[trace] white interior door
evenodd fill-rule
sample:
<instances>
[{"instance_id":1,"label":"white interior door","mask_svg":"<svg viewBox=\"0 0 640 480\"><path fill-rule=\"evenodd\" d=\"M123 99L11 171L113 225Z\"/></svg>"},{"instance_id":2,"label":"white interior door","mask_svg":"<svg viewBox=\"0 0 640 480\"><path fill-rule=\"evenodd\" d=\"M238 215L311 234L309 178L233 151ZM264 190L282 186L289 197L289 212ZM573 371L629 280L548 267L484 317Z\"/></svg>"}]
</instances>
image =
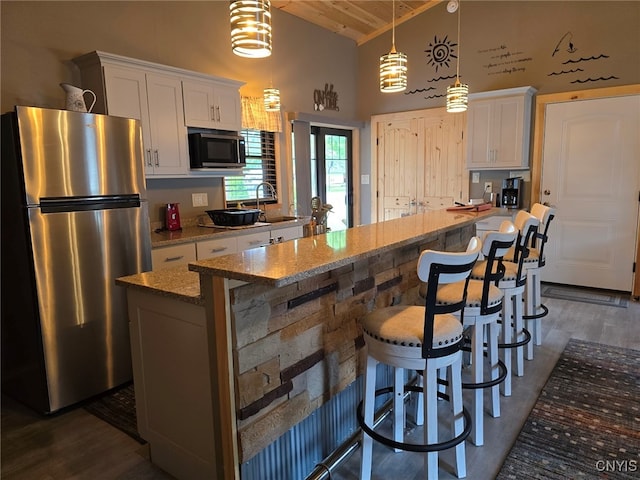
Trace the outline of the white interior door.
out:
<instances>
[{"instance_id":1,"label":"white interior door","mask_svg":"<svg viewBox=\"0 0 640 480\"><path fill-rule=\"evenodd\" d=\"M542 171L541 200L557 207L556 217L551 225L546 267L542 271L542 280L552 282L625 291L631 291L638 214L640 183L640 95L549 104L546 108Z\"/></svg>"}]
</instances>

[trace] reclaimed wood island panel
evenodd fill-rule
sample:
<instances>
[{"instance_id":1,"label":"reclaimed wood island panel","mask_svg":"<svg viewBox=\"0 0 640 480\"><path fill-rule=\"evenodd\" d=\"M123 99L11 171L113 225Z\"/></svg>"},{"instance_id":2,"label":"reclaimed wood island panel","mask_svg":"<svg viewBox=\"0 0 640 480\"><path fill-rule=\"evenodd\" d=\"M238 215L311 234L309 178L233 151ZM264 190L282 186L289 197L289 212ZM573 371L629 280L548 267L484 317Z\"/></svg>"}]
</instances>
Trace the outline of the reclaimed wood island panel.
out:
<instances>
[{"instance_id":1,"label":"reclaimed wood island panel","mask_svg":"<svg viewBox=\"0 0 640 480\"><path fill-rule=\"evenodd\" d=\"M416 266L419 253L427 248L452 251L463 251L474 232L477 219L496 214L493 210L475 213L440 210L283 243L189 264L189 270L149 272L116 280L128 290L135 386L140 435L150 443L151 460L178 478L240 478L240 466L357 379L364 365L363 341L358 319L375 308L414 301L418 284Z\"/></svg>"}]
</instances>

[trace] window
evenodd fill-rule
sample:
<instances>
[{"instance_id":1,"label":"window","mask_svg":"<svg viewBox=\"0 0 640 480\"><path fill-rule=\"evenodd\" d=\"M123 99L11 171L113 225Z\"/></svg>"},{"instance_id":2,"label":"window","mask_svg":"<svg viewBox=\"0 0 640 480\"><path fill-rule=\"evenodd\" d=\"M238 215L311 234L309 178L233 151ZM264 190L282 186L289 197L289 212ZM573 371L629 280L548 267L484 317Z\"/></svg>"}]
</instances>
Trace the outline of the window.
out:
<instances>
[{"instance_id":1,"label":"window","mask_svg":"<svg viewBox=\"0 0 640 480\"><path fill-rule=\"evenodd\" d=\"M255 130L242 130L241 134L245 140L246 164L243 170L243 176L226 177L224 182L225 190L225 202L229 208L239 203L251 204L256 202L256 189L263 181L272 184L277 194L278 189L276 181L275 134L271 132ZM260 202L273 203L277 202L268 186L262 185L259 191Z\"/></svg>"}]
</instances>

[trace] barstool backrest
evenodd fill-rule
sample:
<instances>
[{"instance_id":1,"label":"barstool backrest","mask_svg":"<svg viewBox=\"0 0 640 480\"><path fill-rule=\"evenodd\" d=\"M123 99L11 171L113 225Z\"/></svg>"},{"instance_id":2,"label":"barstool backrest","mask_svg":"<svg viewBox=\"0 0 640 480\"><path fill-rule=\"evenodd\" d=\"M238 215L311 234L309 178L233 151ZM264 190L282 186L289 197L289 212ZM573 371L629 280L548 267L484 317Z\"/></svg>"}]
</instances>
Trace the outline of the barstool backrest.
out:
<instances>
[{"instance_id":1,"label":"barstool backrest","mask_svg":"<svg viewBox=\"0 0 640 480\"><path fill-rule=\"evenodd\" d=\"M532 247L537 247L536 242L539 238L541 242L538 248L539 256L538 267L543 267L545 264L544 249L545 245L548 241L548 234L549 226L555 215L555 209L551 207L537 203L535 203L531 210L531 214L539 220L540 225L536 234L532 242Z\"/></svg>"},{"instance_id":2,"label":"barstool backrest","mask_svg":"<svg viewBox=\"0 0 640 480\"><path fill-rule=\"evenodd\" d=\"M462 322L462 312L466 302L467 287L470 274L480 252L482 243L478 237L472 237L465 252L445 252L429 250L422 251L418 260L417 273L421 281L426 282L427 286L425 309L424 335L422 346L422 355L424 359L451 354L450 348L443 348L433 349L433 334L435 315L449 313L460 312ZM461 294L461 301L439 306L436 302L437 287L442 284L453 283L465 280L465 286ZM459 349L460 345L451 345L451 348Z\"/></svg>"},{"instance_id":3,"label":"barstool backrest","mask_svg":"<svg viewBox=\"0 0 640 480\"><path fill-rule=\"evenodd\" d=\"M518 265L516 285L521 286L525 284L527 276L522 274L524 261L529 255L529 249L532 245L533 240L537 233L539 224L539 220L531 214L521 209L517 214L514 222L515 226L518 230L518 234L515 247L514 262Z\"/></svg>"},{"instance_id":4,"label":"barstool backrest","mask_svg":"<svg viewBox=\"0 0 640 480\"><path fill-rule=\"evenodd\" d=\"M506 269L502 262L502 258L514 243L518 235L518 231L513 223L508 220L504 220L500 226L499 231L490 231L486 233L482 248L482 252L485 258L485 271L483 277L483 289L480 307L481 315L487 315L495 312L501 310L501 303L488 307L490 286L492 282L497 286L499 282L503 277Z\"/></svg>"}]
</instances>

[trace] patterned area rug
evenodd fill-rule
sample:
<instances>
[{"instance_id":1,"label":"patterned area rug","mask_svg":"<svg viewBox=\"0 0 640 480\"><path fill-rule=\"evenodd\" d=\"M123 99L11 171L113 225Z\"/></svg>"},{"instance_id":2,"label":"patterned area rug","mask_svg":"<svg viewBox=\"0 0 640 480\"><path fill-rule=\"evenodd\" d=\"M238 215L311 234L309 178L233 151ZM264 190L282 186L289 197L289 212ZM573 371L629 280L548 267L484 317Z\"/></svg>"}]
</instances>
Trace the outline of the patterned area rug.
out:
<instances>
[{"instance_id":1,"label":"patterned area rug","mask_svg":"<svg viewBox=\"0 0 640 480\"><path fill-rule=\"evenodd\" d=\"M137 425L134 388L132 384L126 386L111 392L92 401L84 406L85 410L122 431L130 436L143 445L147 442L138 435Z\"/></svg>"},{"instance_id":2,"label":"patterned area rug","mask_svg":"<svg viewBox=\"0 0 640 480\"><path fill-rule=\"evenodd\" d=\"M627 308L629 299L629 294L612 291L589 288L555 284L545 284L543 283L541 287L541 295L545 297L587 303Z\"/></svg>"},{"instance_id":3,"label":"patterned area rug","mask_svg":"<svg viewBox=\"0 0 640 480\"><path fill-rule=\"evenodd\" d=\"M620 348L571 339L560 357L498 475L497 480L546 479L640 479L640 351Z\"/></svg>"}]
</instances>

